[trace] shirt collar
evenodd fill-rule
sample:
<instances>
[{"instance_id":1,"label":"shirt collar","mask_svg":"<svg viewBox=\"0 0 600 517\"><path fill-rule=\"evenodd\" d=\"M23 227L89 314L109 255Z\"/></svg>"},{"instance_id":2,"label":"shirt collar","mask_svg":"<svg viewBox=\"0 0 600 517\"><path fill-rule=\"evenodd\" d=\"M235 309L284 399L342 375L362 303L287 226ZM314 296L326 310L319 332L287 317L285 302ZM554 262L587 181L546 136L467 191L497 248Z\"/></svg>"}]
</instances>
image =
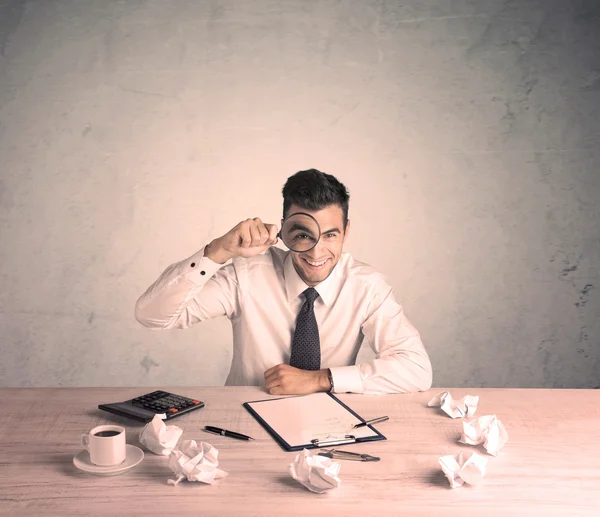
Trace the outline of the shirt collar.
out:
<instances>
[{"instance_id":1,"label":"shirt collar","mask_svg":"<svg viewBox=\"0 0 600 517\"><path fill-rule=\"evenodd\" d=\"M288 303L295 299L309 287L300 277L296 271L292 260L291 253L288 252L284 265L284 272L286 293ZM335 300L341 288L340 269L341 271L340 263L338 262L329 276L315 287L321 299L328 308Z\"/></svg>"}]
</instances>

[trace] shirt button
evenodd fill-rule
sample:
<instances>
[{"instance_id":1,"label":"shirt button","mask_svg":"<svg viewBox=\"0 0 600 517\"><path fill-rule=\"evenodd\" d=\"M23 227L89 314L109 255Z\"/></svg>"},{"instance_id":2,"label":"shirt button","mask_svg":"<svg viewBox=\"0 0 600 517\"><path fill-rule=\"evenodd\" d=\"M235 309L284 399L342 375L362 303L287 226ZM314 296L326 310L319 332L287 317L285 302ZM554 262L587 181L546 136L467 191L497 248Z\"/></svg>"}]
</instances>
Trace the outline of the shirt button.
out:
<instances>
[{"instance_id":1,"label":"shirt button","mask_svg":"<svg viewBox=\"0 0 600 517\"><path fill-rule=\"evenodd\" d=\"M204 276L206 274L205 271L201 271L200 274Z\"/></svg>"},{"instance_id":2,"label":"shirt button","mask_svg":"<svg viewBox=\"0 0 600 517\"><path fill-rule=\"evenodd\" d=\"M191 265L192 268L195 267L195 262L192 262Z\"/></svg>"}]
</instances>

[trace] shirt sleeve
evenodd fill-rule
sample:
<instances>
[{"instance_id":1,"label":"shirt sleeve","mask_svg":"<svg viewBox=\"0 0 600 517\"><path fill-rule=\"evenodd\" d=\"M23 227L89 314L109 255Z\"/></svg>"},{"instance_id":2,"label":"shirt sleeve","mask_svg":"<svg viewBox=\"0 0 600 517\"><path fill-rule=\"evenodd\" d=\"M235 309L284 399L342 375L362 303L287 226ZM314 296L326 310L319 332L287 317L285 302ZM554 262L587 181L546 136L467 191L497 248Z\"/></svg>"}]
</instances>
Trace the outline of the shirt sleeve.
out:
<instances>
[{"instance_id":1,"label":"shirt sleeve","mask_svg":"<svg viewBox=\"0 0 600 517\"><path fill-rule=\"evenodd\" d=\"M432 384L432 367L419 333L406 317L402 307L394 298L391 288L383 279L379 279L375 286L367 317L362 326L363 333L377 356L374 360L353 366L331 368L335 393L348 392L370 394L403 393L429 390Z\"/></svg>"},{"instance_id":2,"label":"shirt sleeve","mask_svg":"<svg viewBox=\"0 0 600 517\"><path fill-rule=\"evenodd\" d=\"M224 266L204 257L204 247L187 259L169 266L138 300L135 307L135 318L144 326L153 329L187 328L199 322L220 316L234 317L239 310L239 294L237 278L233 265L229 264Z\"/></svg>"}]
</instances>

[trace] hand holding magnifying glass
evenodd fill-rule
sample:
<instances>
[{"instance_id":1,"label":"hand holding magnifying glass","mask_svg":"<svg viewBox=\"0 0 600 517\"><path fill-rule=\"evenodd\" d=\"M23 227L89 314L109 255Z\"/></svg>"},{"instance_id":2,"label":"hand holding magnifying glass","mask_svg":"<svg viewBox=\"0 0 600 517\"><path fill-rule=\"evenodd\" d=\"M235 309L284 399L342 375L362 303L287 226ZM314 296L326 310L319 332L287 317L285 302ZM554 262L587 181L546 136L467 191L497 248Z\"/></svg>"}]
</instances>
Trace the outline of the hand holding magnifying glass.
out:
<instances>
[{"instance_id":1,"label":"hand holding magnifying glass","mask_svg":"<svg viewBox=\"0 0 600 517\"><path fill-rule=\"evenodd\" d=\"M248 219L239 223L226 234L210 243L205 250L205 256L218 263L223 264L235 256L250 257L260 254L276 243L279 237L289 249L296 252L307 252L316 246L320 238L320 227L316 219L309 214L302 212L297 212L284 219L281 231L277 232L277 227L272 224L263 223L259 218Z\"/></svg>"},{"instance_id":2,"label":"hand holding magnifying glass","mask_svg":"<svg viewBox=\"0 0 600 517\"><path fill-rule=\"evenodd\" d=\"M277 243L278 238L276 225L264 223L258 218L254 218L242 221L224 235L212 241L205 249L204 255L215 262L222 264L236 256L248 258L264 252L271 246Z\"/></svg>"}]
</instances>

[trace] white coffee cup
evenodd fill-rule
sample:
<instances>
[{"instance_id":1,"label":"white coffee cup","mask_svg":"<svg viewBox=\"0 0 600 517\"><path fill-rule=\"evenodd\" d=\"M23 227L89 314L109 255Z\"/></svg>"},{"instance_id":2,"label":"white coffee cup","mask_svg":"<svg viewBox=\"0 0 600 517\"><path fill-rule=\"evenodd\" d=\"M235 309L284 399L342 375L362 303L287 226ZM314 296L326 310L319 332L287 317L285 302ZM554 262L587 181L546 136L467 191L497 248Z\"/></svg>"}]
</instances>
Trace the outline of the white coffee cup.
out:
<instances>
[{"instance_id":1,"label":"white coffee cup","mask_svg":"<svg viewBox=\"0 0 600 517\"><path fill-rule=\"evenodd\" d=\"M89 452L92 463L98 466L113 466L118 465L126 459L126 431L124 427L115 425L102 425L94 428L90 431L81 435L81 444Z\"/></svg>"}]
</instances>

